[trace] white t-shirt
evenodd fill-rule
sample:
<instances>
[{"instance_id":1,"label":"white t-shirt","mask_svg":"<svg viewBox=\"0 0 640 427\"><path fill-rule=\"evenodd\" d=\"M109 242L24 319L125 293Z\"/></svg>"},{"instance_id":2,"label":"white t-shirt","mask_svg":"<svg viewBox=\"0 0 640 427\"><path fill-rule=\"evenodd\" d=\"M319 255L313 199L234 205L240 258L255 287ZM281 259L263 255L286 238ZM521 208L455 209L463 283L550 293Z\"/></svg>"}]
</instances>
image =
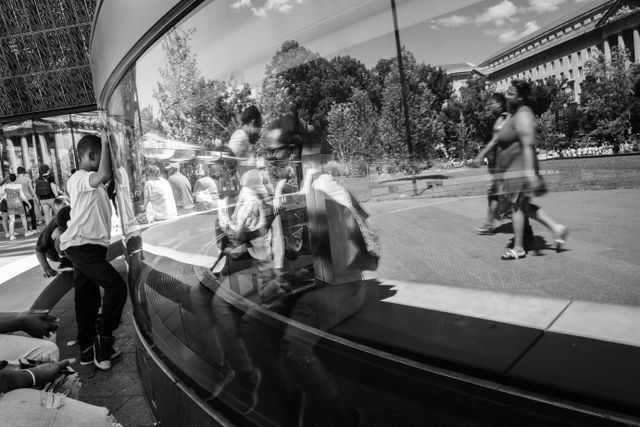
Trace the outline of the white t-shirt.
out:
<instances>
[{"instance_id":1,"label":"white t-shirt","mask_svg":"<svg viewBox=\"0 0 640 427\"><path fill-rule=\"evenodd\" d=\"M145 184L144 190L148 205L146 207L147 215L150 221L159 220L164 220L174 218L178 216L176 205L171 186L167 180L161 177L158 179L154 179L148 180Z\"/></svg>"},{"instance_id":2,"label":"white t-shirt","mask_svg":"<svg viewBox=\"0 0 640 427\"><path fill-rule=\"evenodd\" d=\"M248 155L250 146L249 135L243 129L239 129L234 131L229 140L228 146L236 157L245 157Z\"/></svg>"},{"instance_id":3,"label":"white t-shirt","mask_svg":"<svg viewBox=\"0 0 640 427\"><path fill-rule=\"evenodd\" d=\"M69 247L87 244L95 244L105 246L109 245L111 226L111 207L105 186L101 184L96 189L89 184L89 177L93 172L79 170L69 178L67 185L71 203L70 219L68 223L68 229L60 237L60 246L63 251Z\"/></svg>"}]
</instances>

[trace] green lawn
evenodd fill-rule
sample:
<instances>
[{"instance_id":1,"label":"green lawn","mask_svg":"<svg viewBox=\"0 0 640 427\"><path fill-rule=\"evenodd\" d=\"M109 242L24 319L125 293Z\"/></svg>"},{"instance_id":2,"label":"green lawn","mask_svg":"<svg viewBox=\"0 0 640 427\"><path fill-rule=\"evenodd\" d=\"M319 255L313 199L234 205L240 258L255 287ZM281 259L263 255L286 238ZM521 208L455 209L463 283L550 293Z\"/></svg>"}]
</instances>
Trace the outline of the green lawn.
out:
<instances>
[{"instance_id":1,"label":"green lawn","mask_svg":"<svg viewBox=\"0 0 640 427\"><path fill-rule=\"evenodd\" d=\"M629 188L640 188L640 155L624 155L596 157L560 159L540 161L540 172L545 178L549 191L554 192L616 189ZM437 169L433 168L423 173L427 175L443 175L447 178L442 180L442 186L427 187L427 183L433 181L417 180L418 197L460 197L486 194L488 179L486 168L474 169L467 168L453 169ZM369 178L365 177L343 178L343 182L361 201L376 200L386 200L404 197L413 197L413 186L411 182L402 180L395 183L391 193L388 186L377 188L371 188Z\"/></svg>"}]
</instances>

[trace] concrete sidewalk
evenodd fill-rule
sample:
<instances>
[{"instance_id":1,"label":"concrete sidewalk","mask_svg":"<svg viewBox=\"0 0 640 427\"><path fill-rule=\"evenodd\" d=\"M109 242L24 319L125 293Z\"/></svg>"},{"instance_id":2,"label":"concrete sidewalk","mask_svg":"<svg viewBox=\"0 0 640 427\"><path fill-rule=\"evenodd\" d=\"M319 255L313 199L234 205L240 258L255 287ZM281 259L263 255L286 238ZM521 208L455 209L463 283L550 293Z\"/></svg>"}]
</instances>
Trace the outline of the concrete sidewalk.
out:
<instances>
[{"instance_id":1,"label":"concrete sidewalk","mask_svg":"<svg viewBox=\"0 0 640 427\"><path fill-rule=\"evenodd\" d=\"M80 350L77 345L67 346L68 341L75 340L77 332L74 304L74 293L72 289L52 310L52 314L60 319L60 327L57 338L61 358L75 358L79 362L73 367L80 373L82 384L80 400L87 403L107 407L120 423L126 427L149 427L154 425L151 413L146 403L136 364L135 345L135 334L133 324L131 300L128 300L123 312L121 325L115 333L116 341L116 346L122 350L122 356L114 361L112 369L108 371L102 371L91 365L83 366L79 365ZM123 272L124 263L121 259L114 262L117 268Z\"/></svg>"},{"instance_id":2,"label":"concrete sidewalk","mask_svg":"<svg viewBox=\"0 0 640 427\"><path fill-rule=\"evenodd\" d=\"M553 193L534 200L557 221L569 227L570 233L565 249L557 254L553 248L551 233L539 223L532 222L535 239L526 258L514 261L504 261L499 258L512 239L510 221L504 222L496 234L488 236L477 235L473 227L483 224L486 213L486 196L447 198L408 198L394 201L370 202L364 205L371 215L370 223L380 231L383 249L380 267L372 276L388 279L486 290L539 297L579 300L611 304L640 305L640 228L637 214L640 210L640 189L617 190Z\"/></svg>"}]
</instances>

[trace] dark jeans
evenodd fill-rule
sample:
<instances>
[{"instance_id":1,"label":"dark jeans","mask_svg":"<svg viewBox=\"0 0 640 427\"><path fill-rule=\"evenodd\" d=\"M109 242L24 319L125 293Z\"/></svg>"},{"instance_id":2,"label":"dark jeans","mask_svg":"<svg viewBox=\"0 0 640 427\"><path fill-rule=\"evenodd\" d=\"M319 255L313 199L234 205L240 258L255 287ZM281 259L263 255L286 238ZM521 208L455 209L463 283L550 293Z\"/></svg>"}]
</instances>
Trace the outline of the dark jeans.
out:
<instances>
[{"instance_id":1,"label":"dark jeans","mask_svg":"<svg viewBox=\"0 0 640 427\"><path fill-rule=\"evenodd\" d=\"M102 302L102 314L100 322L97 326L97 333L102 336L112 336L113 332L119 325L122 313L127 297L127 285L116 270L106 259L107 248L99 245L87 244L80 246L73 246L66 249L65 254L74 266L73 284L75 289L75 299L76 319L78 331L78 339L82 350L92 344L96 335L96 324L100 302L100 287L104 288L104 296Z\"/></svg>"},{"instance_id":2,"label":"dark jeans","mask_svg":"<svg viewBox=\"0 0 640 427\"><path fill-rule=\"evenodd\" d=\"M251 308L245 316L245 339L251 358L262 370L265 382L274 384L275 394L281 399L287 399L295 388L310 396L310 404L316 407L315 413L328 417L344 417L340 394L333 381L316 354L315 347L317 343L323 336L322 332L329 330L357 312L364 303L366 291L362 281L338 285L325 285L303 295L294 302L292 307L282 307L274 310L296 321L312 327L315 331L309 332L291 324L286 325L283 332L268 326L272 323L257 310ZM319 425L331 425L327 419Z\"/></svg>"},{"instance_id":3,"label":"dark jeans","mask_svg":"<svg viewBox=\"0 0 640 427\"><path fill-rule=\"evenodd\" d=\"M27 204L23 202L23 207L24 205L26 215L31 217L30 218L31 224L31 229L35 231L36 229L37 231L37 227L36 210L35 212L36 206L33 199L32 200L28 200L31 205L31 210L30 208L28 212L27 210Z\"/></svg>"}]
</instances>

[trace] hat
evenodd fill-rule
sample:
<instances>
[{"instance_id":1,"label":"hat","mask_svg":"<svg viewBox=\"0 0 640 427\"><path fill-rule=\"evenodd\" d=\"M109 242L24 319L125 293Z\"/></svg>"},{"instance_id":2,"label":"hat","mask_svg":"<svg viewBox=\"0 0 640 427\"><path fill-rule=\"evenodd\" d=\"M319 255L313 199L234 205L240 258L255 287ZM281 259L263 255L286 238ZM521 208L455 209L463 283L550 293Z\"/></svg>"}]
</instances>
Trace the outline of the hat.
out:
<instances>
[{"instance_id":1,"label":"hat","mask_svg":"<svg viewBox=\"0 0 640 427\"><path fill-rule=\"evenodd\" d=\"M180 167L179 163L169 163L167 166L167 168L172 168L179 169Z\"/></svg>"}]
</instances>

